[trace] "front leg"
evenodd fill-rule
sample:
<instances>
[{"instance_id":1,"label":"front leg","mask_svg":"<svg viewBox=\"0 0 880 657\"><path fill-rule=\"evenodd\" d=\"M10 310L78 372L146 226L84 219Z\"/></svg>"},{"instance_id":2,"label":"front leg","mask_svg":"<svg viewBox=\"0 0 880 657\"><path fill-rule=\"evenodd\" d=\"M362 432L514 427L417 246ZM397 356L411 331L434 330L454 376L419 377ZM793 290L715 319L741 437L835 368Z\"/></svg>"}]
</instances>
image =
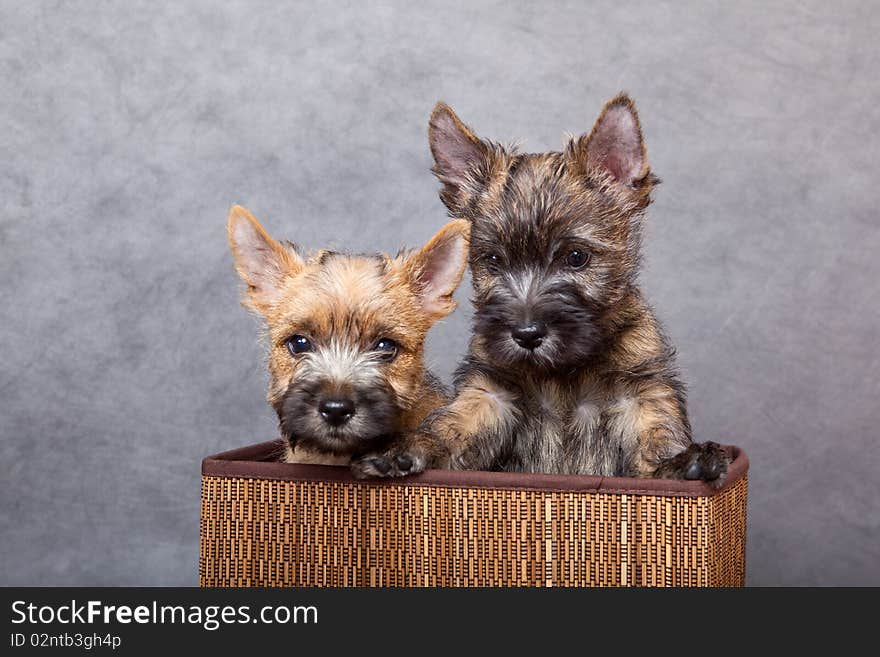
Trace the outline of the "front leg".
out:
<instances>
[{"instance_id":1,"label":"front leg","mask_svg":"<svg viewBox=\"0 0 880 657\"><path fill-rule=\"evenodd\" d=\"M403 476L420 472L427 468L476 469L487 469L492 467L514 438L519 409L514 393L480 372L465 377L452 402L429 415L419 428L385 450L364 455L352 461L352 472L357 478Z\"/></svg>"},{"instance_id":2,"label":"front leg","mask_svg":"<svg viewBox=\"0 0 880 657\"><path fill-rule=\"evenodd\" d=\"M661 462L652 475L655 478L695 480L702 480L717 488L723 484L730 461L728 454L718 443L712 442L692 443L682 452L675 456Z\"/></svg>"},{"instance_id":3,"label":"front leg","mask_svg":"<svg viewBox=\"0 0 880 657\"><path fill-rule=\"evenodd\" d=\"M390 477L400 477L418 473L428 468L446 468L450 456L448 446L431 432L429 422L433 416L429 416L421 428L392 442L389 447L353 457L351 461L351 473L358 479Z\"/></svg>"},{"instance_id":4,"label":"front leg","mask_svg":"<svg viewBox=\"0 0 880 657\"><path fill-rule=\"evenodd\" d=\"M715 442L697 443L687 442L683 450L680 444L689 437L684 431L685 427L680 427L676 432L668 420L664 425L648 427L639 436L639 447L635 460L636 476L654 478L689 480L702 480L717 488L724 483L730 459L726 452Z\"/></svg>"},{"instance_id":5,"label":"front leg","mask_svg":"<svg viewBox=\"0 0 880 657\"><path fill-rule=\"evenodd\" d=\"M692 442L683 397L674 386L665 381L654 381L642 385L637 389L627 388L610 407L607 424L610 431L615 434L616 442L621 445L624 458L620 474L637 477L703 480L717 487L723 483L729 461L727 453L715 443L696 444Z\"/></svg>"}]
</instances>

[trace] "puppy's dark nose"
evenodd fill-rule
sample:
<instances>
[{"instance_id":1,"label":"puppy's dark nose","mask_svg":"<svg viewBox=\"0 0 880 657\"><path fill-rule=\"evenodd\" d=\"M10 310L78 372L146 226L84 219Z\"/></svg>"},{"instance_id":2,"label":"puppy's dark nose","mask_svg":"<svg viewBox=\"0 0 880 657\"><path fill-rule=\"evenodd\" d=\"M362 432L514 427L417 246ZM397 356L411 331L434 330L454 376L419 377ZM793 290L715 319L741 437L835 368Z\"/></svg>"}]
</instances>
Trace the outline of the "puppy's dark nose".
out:
<instances>
[{"instance_id":1,"label":"puppy's dark nose","mask_svg":"<svg viewBox=\"0 0 880 657\"><path fill-rule=\"evenodd\" d=\"M533 322L524 326L518 327L512 330L511 334L515 342L520 346L526 349L532 350L540 346L546 334L546 328L541 322Z\"/></svg>"},{"instance_id":2,"label":"puppy's dark nose","mask_svg":"<svg viewBox=\"0 0 880 657\"><path fill-rule=\"evenodd\" d=\"M324 421L333 426L339 426L349 421L355 412L355 405L353 401L347 398L328 398L322 400L319 404L318 409Z\"/></svg>"}]
</instances>

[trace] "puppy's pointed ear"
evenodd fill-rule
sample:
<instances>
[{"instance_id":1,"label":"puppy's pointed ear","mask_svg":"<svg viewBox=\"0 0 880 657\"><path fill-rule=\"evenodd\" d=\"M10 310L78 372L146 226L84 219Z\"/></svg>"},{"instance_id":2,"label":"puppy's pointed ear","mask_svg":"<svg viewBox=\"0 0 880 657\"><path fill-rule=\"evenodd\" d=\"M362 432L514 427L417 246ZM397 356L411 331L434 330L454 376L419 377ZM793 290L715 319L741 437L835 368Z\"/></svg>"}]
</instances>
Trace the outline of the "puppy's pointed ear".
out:
<instances>
[{"instance_id":1,"label":"puppy's pointed ear","mask_svg":"<svg viewBox=\"0 0 880 657\"><path fill-rule=\"evenodd\" d=\"M573 144L574 155L581 167L582 172L587 175L594 174L598 171L610 174L612 181L627 188L636 188L649 187L659 181L650 173L641 127L634 102L627 94L621 93L609 101L601 111L589 135L583 136Z\"/></svg>"},{"instance_id":2,"label":"puppy's pointed ear","mask_svg":"<svg viewBox=\"0 0 880 657\"><path fill-rule=\"evenodd\" d=\"M464 206L470 196L477 194L485 187L489 173L489 166L493 148L481 140L463 123L449 106L438 101L431 115L428 128L429 144L435 163L432 170L443 185L441 198L451 212L455 212Z\"/></svg>"},{"instance_id":3,"label":"puppy's pointed ear","mask_svg":"<svg viewBox=\"0 0 880 657\"><path fill-rule=\"evenodd\" d=\"M470 230L470 223L465 220L456 220L446 224L423 248L407 257L406 263L411 281L418 294L425 312L437 319L445 316L452 312L456 306L453 295L459 284L467 266Z\"/></svg>"},{"instance_id":4,"label":"puppy's pointed ear","mask_svg":"<svg viewBox=\"0 0 880 657\"><path fill-rule=\"evenodd\" d=\"M260 224L246 208L236 205L230 210L227 226L229 244L234 258L236 271L248 286L245 297L244 304L262 313L280 299L285 279L294 276L300 272L303 266L303 261L293 250L280 244L270 237Z\"/></svg>"}]
</instances>

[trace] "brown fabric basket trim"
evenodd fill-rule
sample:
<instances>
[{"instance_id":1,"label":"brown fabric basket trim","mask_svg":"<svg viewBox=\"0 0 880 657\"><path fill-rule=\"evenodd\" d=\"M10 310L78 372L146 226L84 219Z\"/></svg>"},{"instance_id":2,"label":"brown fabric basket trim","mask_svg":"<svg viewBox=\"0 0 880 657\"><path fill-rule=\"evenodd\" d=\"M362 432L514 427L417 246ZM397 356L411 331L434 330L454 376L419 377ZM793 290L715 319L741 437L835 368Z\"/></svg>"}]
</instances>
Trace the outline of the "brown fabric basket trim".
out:
<instances>
[{"instance_id":1,"label":"brown fabric basket trim","mask_svg":"<svg viewBox=\"0 0 880 657\"><path fill-rule=\"evenodd\" d=\"M202 475L212 476L298 481L355 482L372 486L415 486L452 487L563 492L601 492L642 495L659 495L681 497L713 497L732 487L748 472L749 462L746 453L736 446L726 446L732 458L726 481L721 488L715 489L703 482L689 481L527 473L475 471L430 470L414 476L390 480L355 480L347 467L282 463L275 460L282 453L283 442L275 440L221 453L205 458L202 463Z\"/></svg>"}]
</instances>

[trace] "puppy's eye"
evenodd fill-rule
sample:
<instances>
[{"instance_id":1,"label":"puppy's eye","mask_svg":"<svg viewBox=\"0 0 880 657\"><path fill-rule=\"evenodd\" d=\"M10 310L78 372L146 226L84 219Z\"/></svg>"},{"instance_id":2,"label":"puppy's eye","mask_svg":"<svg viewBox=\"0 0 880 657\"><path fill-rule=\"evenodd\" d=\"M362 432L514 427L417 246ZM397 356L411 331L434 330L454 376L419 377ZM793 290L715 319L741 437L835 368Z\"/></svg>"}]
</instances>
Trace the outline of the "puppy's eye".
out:
<instances>
[{"instance_id":1,"label":"puppy's eye","mask_svg":"<svg viewBox=\"0 0 880 657\"><path fill-rule=\"evenodd\" d=\"M296 355L312 351L313 350L313 346L310 340L304 336L300 335L293 335L287 342L287 347L291 354Z\"/></svg>"},{"instance_id":2,"label":"puppy's eye","mask_svg":"<svg viewBox=\"0 0 880 657\"><path fill-rule=\"evenodd\" d=\"M590 254L584 250L574 249L566 256L566 262L568 266L574 269L579 269L585 266L590 260Z\"/></svg>"},{"instance_id":3,"label":"puppy's eye","mask_svg":"<svg viewBox=\"0 0 880 657\"><path fill-rule=\"evenodd\" d=\"M495 272L499 270L502 263L500 255L496 253L489 253L483 257L483 262L486 268L491 271Z\"/></svg>"},{"instance_id":4,"label":"puppy's eye","mask_svg":"<svg viewBox=\"0 0 880 657\"><path fill-rule=\"evenodd\" d=\"M381 338L375 343L373 350L380 353L385 360L393 360L397 355L399 348L398 344L392 340L387 338Z\"/></svg>"}]
</instances>

